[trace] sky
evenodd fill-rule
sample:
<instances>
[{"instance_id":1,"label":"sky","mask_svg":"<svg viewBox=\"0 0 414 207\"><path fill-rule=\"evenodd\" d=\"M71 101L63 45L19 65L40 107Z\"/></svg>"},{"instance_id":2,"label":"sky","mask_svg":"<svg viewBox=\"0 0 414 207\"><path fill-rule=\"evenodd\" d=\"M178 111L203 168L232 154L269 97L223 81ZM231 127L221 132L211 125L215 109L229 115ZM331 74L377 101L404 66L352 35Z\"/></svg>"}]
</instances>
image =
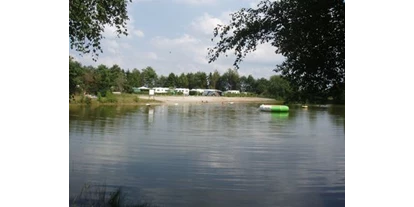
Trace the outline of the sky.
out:
<instances>
[{"instance_id":1,"label":"sky","mask_svg":"<svg viewBox=\"0 0 414 207\"><path fill-rule=\"evenodd\" d=\"M214 47L214 42L211 42L213 31L217 24L229 24L230 14L244 8L256 7L260 0L133 0L128 7L129 20L127 26L129 35L117 37L114 27L106 27L104 34L105 38L101 43L103 52L95 63L90 55L80 55L77 51L69 49L69 54L84 65L91 65L95 66L102 64L109 66L116 64L125 70L140 69L150 66L160 75L167 75L172 72L176 74L202 71L208 73L218 70L222 74L229 68L234 68L233 63L236 57L230 52L228 58L221 54L219 59L209 65L207 56L209 47ZM268 44L259 45L255 52L249 53L240 65L239 74L247 76L251 75L255 78L267 78L276 74L273 70L277 64L283 63L284 57L275 53L276 48Z\"/></svg>"}]
</instances>

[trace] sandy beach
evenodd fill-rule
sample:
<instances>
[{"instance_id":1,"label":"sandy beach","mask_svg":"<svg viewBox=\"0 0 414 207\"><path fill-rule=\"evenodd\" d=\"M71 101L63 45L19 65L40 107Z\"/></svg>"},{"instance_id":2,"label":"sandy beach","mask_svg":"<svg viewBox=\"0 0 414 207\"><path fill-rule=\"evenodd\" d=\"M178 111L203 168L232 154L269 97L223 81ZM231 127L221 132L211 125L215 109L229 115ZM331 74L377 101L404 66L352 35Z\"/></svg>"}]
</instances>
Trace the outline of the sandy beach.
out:
<instances>
[{"instance_id":1,"label":"sandy beach","mask_svg":"<svg viewBox=\"0 0 414 207\"><path fill-rule=\"evenodd\" d=\"M191 103L193 104L198 103L202 104L215 103L265 103L277 102L277 100L273 99L266 98L252 97L228 97L200 96L164 96L160 95L162 96L154 96L152 99L159 101L160 101L166 104L187 103ZM149 95L140 95L139 98L142 99L149 99Z\"/></svg>"}]
</instances>

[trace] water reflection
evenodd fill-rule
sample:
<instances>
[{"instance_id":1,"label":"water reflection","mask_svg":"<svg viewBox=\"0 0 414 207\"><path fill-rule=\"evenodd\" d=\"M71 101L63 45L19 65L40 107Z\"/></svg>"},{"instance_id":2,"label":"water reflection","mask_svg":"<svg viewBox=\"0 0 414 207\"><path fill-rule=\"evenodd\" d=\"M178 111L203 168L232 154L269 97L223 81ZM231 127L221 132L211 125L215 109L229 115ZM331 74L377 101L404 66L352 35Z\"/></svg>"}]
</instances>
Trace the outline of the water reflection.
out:
<instances>
[{"instance_id":1,"label":"water reflection","mask_svg":"<svg viewBox=\"0 0 414 207\"><path fill-rule=\"evenodd\" d=\"M272 118L276 120L285 120L289 118L289 112L283 112L281 113L271 113Z\"/></svg>"},{"instance_id":2,"label":"water reflection","mask_svg":"<svg viewBox=\"0 0 414 207\"><path fill-rule=\"evenodd\" d=\"M153 108L149 108L148 111L148 122L151 123L153 122L154 118L154 109Z\"/></svg>"},{"instance_id":3,"label":"water reflection","mask_svg":"<svg viewBox=\"0 0 414 207\"><path fill-rule=\"evenodd\" d=\"M143 196L162 206L344 206L345 189L344 136L341 125L336 125L343 120L340 115L328 111L293 109L288 113L265 113L258 111L256 105L242 104L222 105L204 104L205 105L145 106L128 109L117 108L95 109L80 109L70 112L70 195L76 195L84 183L91 182L104 183L110 186L123 186L131 197ZM104 110L106 114L100 114L99 110Z\"/></svg>"}]
</instances>

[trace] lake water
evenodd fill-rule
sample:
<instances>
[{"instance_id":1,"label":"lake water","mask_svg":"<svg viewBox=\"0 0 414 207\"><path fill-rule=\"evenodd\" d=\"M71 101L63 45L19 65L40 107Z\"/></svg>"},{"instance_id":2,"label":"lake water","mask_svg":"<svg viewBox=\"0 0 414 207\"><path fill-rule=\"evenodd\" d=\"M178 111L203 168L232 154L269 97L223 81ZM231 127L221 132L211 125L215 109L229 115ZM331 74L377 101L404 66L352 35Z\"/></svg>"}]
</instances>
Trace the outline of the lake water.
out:
<instances>
[{"instance_id":1,"label":"lake water","mask_svg":"<svg viewBox=\"0 0 414 207\"><path fill-rule=\"evenodd\" d=\"M86 183L122 188L129 200L140 199L161 206L315 206L345 206L345 107L311 108L306 109L291 106L289 114L266 113L258 111L259 104L238 104L210 104L163 106L140 106L70 107L69 113L70 175L70 197L75 197Z\"/></svg>"}]
</instances>

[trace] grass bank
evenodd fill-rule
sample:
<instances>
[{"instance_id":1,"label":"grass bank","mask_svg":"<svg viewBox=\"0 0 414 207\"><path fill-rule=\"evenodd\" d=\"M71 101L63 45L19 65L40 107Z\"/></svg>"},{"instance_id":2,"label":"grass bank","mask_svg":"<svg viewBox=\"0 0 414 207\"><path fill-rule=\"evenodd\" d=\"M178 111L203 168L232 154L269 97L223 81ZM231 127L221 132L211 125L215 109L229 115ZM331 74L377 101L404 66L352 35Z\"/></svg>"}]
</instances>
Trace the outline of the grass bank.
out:
<instances>
[{"instance_id":1,"label":"grass bank","mask_svg":"<svg viewBox=\"0 0 414 207\"><path fill-rule=\"evenodd\" d=\"M99 95L97 96L80 95L74 96L70 99L70 105L142 105L149 104L153 105L170 104L185 103L189 104L200 103L232 103L230 102L239 103L264 103L281 104L284 102L275 99L259 97L239 96L234 97L230 96L195 96L173 95L157 95L151 98L147 95L127 94L117 94L107 93L104 97Z\"/></svg>"},{"instance_id":2,"label":"grass bank","mask_svg":"<svg viewBox=\"0 0 414 207\"><path fill-rule=\"evenodd\" d=\"M109 94L107 93L105 97L101 96L98 93L98 96L78 95L72 96L70 100L70 105L138 105L153 104L151 105L161 104L162 102L157 100L151 99L147 97L134 94Z\"/></svg>"}]
</instances>

